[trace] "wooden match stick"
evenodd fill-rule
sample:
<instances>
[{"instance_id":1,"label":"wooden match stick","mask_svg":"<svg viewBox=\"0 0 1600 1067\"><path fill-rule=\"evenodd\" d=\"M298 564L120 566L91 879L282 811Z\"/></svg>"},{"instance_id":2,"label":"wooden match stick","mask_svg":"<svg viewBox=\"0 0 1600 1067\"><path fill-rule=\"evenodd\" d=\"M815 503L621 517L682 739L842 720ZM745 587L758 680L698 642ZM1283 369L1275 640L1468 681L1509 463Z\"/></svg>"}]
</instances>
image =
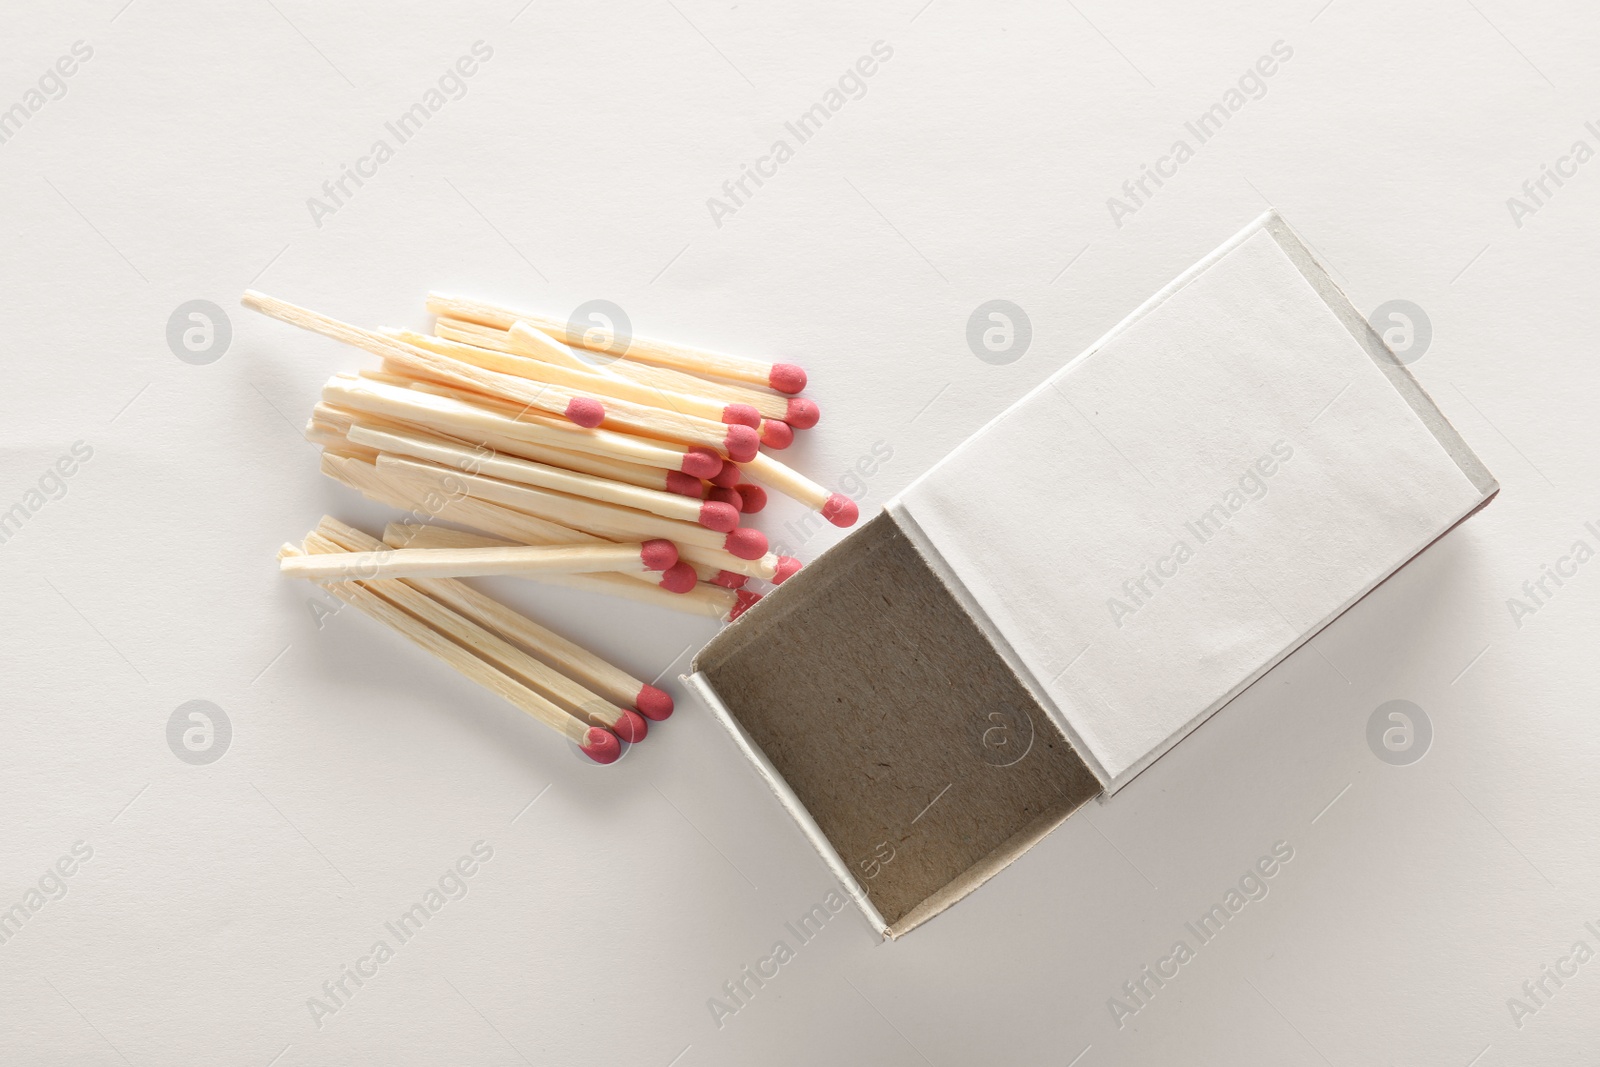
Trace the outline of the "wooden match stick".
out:
<instances>
[{"instance_id":1,"label":"wooden match stick","mask_svg":"<svg viewBox=\"0 0 1600 1067\"><path fill-rule=\"evenodd\" d=\"M714 448L661 437L642 436L631 431L600 428L589 431L592 440L566 439L558 446L570 450L589 450L601 454L615 453L619 458L651 464L686 473L716 470L715 460L725 465L734 461ZM522 425L532 424L547 430L570 433L583 428L543 414L533 413L500 397L479 393L410 371L395 364L385 363L383 371L361 371L358 377L452 399L497 413ZM773 447L783 448L792 440L792 430ZM754 455L754 450L742 442L739 454ZM676 454L663 460L657 457L663 448ZM762 420L763 432L773 424ZM548 433L541 438L555 441ZM705 420L696 420L707 426L712 425ZM764 437L757 444L768 443Z\"/></svg>"},{"instance_id":2,"label":"wooden match stick","mask_svg":"<svg viewBox=\"0 0 1600 1067\"><path fill-rule=\"evenodd\" d=\"M523 616L464 583L452 580L426 580L415 583L463 614L525 648L553 668L618 707L633 707L649 719L660 721L670 716L674 706L670 694L638 679L599 656ZM430 527L390 525L385 529L384 542L377 542L361 534L362 540L346 546L367 551L382 543L409 544L418 539L416 532Z\"/></svg>"},{"instance_id":3,"label":"wooden match stick","mask_svg":"<svg viewBox=\"0 0 1600 1067\"><path fill-rule=\"evenodd\" d=\"M494 535L474 541L431 541L413 546L398 542L395 547L473 547L520 544L605 543L606 539L556 524L488 501L457 495L441 483L408 481L381 474L371 460L324 451L322 472L374 501L420 515L459 523ZM722 580L720 589L701 584L682 592L664 587L650 576L597 573L577 575L543 575L540 582L591 590L685 612L730 620L732 612L743 611L735 597L724 590L738 587ZM443 529L429 526L417 528L428 532ZM710 568L719 575L722 568Z\"/></svg>"},{"instance_id":4,"label":"wooden match stick","mask_svg":"<svg viewBox=\"0 0 1600 1067\"><path fill-rule=\"evenodd\" d=\"M642 380L637 376L601 368L584 367L568 347L520 320L505 333L511 352L540 361L549 369L529 376L587 390L597 395L625 399L730 424L744 424L754 428L762 445L781 450L792 445L794 427L772 411L782 405L783 413L804 421L804 429L816 424L818 411L814 402L798 397L781 398L776 394L765 394L761 406L736 398L717 398L707 386L711 380L655 367L646 368L659 376L655 381ZM674 375L680 380L676 385L660 379L666 375Z\"/></svg>"},{"instance_id":5,"label":"wooden match stick","mask_svg":"<svg viewBox=\"0 0 1600 1067\"><path fill-rule=\"evenodd\" d=\"M645 384L617 375L604 375L572 369L557 362L555 353L568 350L547 335L519 321L511 327L507 335L514 352L537 363L555 384L593 390L596 394L674 410L718 422L759 428L763 414L751 404L727 403L707 396L701 391L674 390Z\"/></svg>"},{"instance_id":6,"label":"wooden match stick","mask_svg":"<svg viewBox=\"0 0 1600 1067\"><path fill-rule=\"evenodd\" d=\"M335 423L314 416L307 423L302 434L308 442L324 448L356 454L363 454L374 460L378 452L352 443L344 436L345 430Z\"/></svg>"},{"instance_id":7,"label":"wooden match stick","mask_svg":"<svg viewBox=\"0 0 1600 1067\"><path fill-rule=\"evenodd\" d=\"M793 394L801 392L807 383L803 368L787 363L771 363L706 351L682 345L634 336L627 341L626 354L629 358L685 371L770 387L784 393ZM587 342L584 334L571 331L567 322L538 314L511 310L485 302L430 292L426 308L435 315L466 320L507 330L517 321L524 321L566 344L601 351L608 350Z\"/></svg>"},{"instance_id":8,"label":"wooden match stick","mask_svg":"<svg viewBox=\"0 0 1600 1067\"><path fill-rule=\"evenodd\" d=\"M807 398L787 396L756 386L743 385L634 361L625 356L612 358L605 362L585 360L547 334L524 323L525 328L550 342L546 351L553 361L590 373L608 374L673 392L702 395L731 404L744 404L754 407L764 420L780 421L796 429L808 429L816 425L821 414L815 402ZM514 348L509 331L462 320L443 318L436 320L435 331L439 337L507 353L518 352L540 358L534 351Z\"/></svg>"},{"instance_id":9,"label":"wooden match stick","mask_svg":"<svg viewBox=\"0 0 1600 1067\"><path fill-rule=\"evenodd\" d=\"M468 399L468 392L418 385L404 387L366 377L335 376L323 387L323 399L338 406L435 427L458 436L480 431L517 440L676 471L698 478L717 474L724 461L713 451L574 425L478 399Z\"/></svg>"},{"instance_id":10,"label":"wooden match stick","mask_svg":"<svg viewBox=\"0 0 1600 1067\"><path fill-rule=\"evenodd\" d=\"M577 529L617 532L625 539L634 534L642 538L664 537L679 545L719 550L743 560L759 559L768 552L766 535L751 528L738 528L726 533L633 509L465 471L459 471L425 461L385 453L376 461L379 471L394 470L397 474L436 479L447 477L464 486L469 494Z\"/></svg>"},{"instance_id":11,"label":"wooden match stick","mask_svg":"<svg viewBox=\"0 0 1600 1067\"><path fill-rule=\"evenodd\" d=\"M842 494L833 493L766 454L758 454L752 461L740 465L742 472L821 513L824 518L838 527L851 527L859 517L858 505Z\"/></svg>"},{"instance_id":12,"label":"wooden match stick","mask_svg":"<svg viewBox=\"0 0 1600 1067\"><path fill-rule=\"evenodd\" d=\"M463 583L442 581L438 585L453 587L436 593L463 614L499 631L543 661L556 671L608 701L612 706L631 707L650 720L659 721L669 717L675 707L670 695L655 686L635 678L596 655L497 602Z\"/></svg>"},{"instance_id":13,"label":"wooden match stick","mask_svg":"<svg viewBox=\"0 0 1600 1067\"><path fill-rule=\"evenodd\" d=\"M403 479L379 470L374 461L325 449L321 464L323 473L359 491L375 500L429 517L455 521L494 533L515 543L534 546L574 543L599 543L607 540L553 522L466 495L466 486L452 477L429 479L420 483L415 479Z\"/></svg>"},{"instance_id":14,"label":"wooden match stick","mask_svg":"<svg viewBox=\"0 0 1600 1067\"><path fill-rule=\"evenodd\" d=\"M700 479L675 471L600 456L554 448L458 426L440 427L361 412L320 401L313 408L313 419L342 435L357 423L371 427L443 438L470 450L480 446L502 456L523 459L568 471L659 492L667 492L696 501L706 498L705 485Z\"/></svg>"},{"instance_id":15,"label":"wooden match stick","mask_svg":"<svg viewBox=\"0 0 1600 1067\"><path fill-rule=\"evenodd\" d=\"M284 575L318 581L411 578L443 578L505 575L574 574L599 572L636 573L667 570L678 563L676 547L669 541L657 540L639 544L540 546L446 550L422 549L346 552L336 556L295 557L283 560L280 567Z\"/></svg>"},{"instance_id":16,"label":"wooden match stick","mask_svg":"<svg viewBox=\"0 0 1600 1067\"><path fill-rule=\"evenodd\" d=\"M741 513L746 514L753 514L762 511L768 503L767 494L763 488L753 483L740 483L732 488L741 496Z\"/></svg>"},{"instance_id":17,"label":"wooden match stick","mask_svg":"<svg viewBox=\"0 0 1600 1067\"><path fill-rule=\"evenodd\" d=\"M313 406L312 417L308 425L308 431L316 431L318 443L339 451L377 454L377 448L350 441L348 435L357 425L394 432L422 432L409 424L385 417L359 412L318 401ZM450 442L457 447L472 450L483 456L491 455L493 450L441 433L439 438Z\"/></svg>"},{"instance_id":18,"label":"wooden match stick","mask_svg":"<svg viewBox=\"0 0 1600 1067\"><path fill-rule=\"evenodd\" d=\"M587 725L531 690L527 686L471 653L432 627L357 583L335 582L325 586L331 593L387 626L443 661L461 674L511 703L541 723L557 731L578 746L590 759L603 764L613 762L622 754L617 737L609 729ZM302 550L287 544L280 549L279 558L299 556ZM440 613L449 610L437 605Z\"/></svg>"},{"instance_id":19,"label":"wooden match stick","mask_svg":"<svg viewBox=\"0 0 1600 1067\"><path fill-rule=\"evenodd\" d=\"M580 396L554 386L535 386L513 376L495 373L399 342L378 332L360 328L252 290L246 290L241 299L243 305L286 323L339 340L400 364L468 388L500 395L531 408L561 416L582 427L591 428L598 426L605 416L604 406L591 397Z\"/></svg>"},{"instance_id":20,"label":"wooden match stick","mask_svg":"<svg viewBox=\"0 0 1600 1067\"><path fill-rule=\"evenodd\" d=\"M434 329L435 335L447 339L507 353L515 353L510 344L508 331L460 319L436 317ZM575 369L600 370L598 363L592 365L575 354L570 347L561 345L561 352L567 354L560 357L561 364Z\"/></svg>"},{"instance_id":21,"label":"wooden match stick","mask_svg":"<svg viewBox=\"0 0 1600 1067\"><path fill-rule=\"evenodd\" d=\"M512 544L539 547L566 545L609 546L614 540L468 495L453 471L430 469L425 477L406 477L404 472L382 471L371 460L324 451L323 472L372 498L416 513L462 523L509 539ZM562 584L623 580L623 587L606 584L607 589L625 588L627 584L640 583L653 592L683 595L694 591L698 574L687 562L684 566L672 565L661 572L631 572L572 574L545 572L536 576L541 581ZM640 540L618 537L616 543ZM708 604L685 609L695 611Z\"/></svg>"},{"instance_id":22,"label":"wooden match stick","mask_svg":"<svg viewBox=\"0 0 1600 1067\"><path fill-rule=\"evenodd\" d=\"M638 582L629 582L623 576L602 574L551 577L543 584L561 584L625 597L674 609L679 611L732 621L753 603L745 589L736 592L702 583L683 595L662 594L660 590ZM401 523L388 525L385 532L385 541L396 547L472 547L512 544L505 539L437 526Z\"/></svg>"},{"instance_id":23,"label":"wooden match stick","mask_svg":"<svg viewBox=\"0 0 1600 1067\"><path fill-rule=\"evenodd\" d=\"M712 531L622 508L600 511L607 506L481 475L473 475L382 452L375 463L379 473L411 479L438 491L453 483L461 486L476 500L492 503L571 531L567 540L579 540L585 535L611 541L626 542L663 535L677 544L681 560L711 572L728 571L781 583L799 568L799 561L764 551L753 558L745 553L766 547L765 536L747 528L735 529L724 543L739 547L739 553L706 543L719 536ZM676 584L668 584L664 575L663 587L677 589ZM741 544L739 537L755 535Z\"/></svg>"},{"instance_id":24,"label":"wooden match stick","mask_svg":"<svg viewBox=\"0 0 1600 1067\"><path fill-rule=\"evenodd\" d=\"M607 368L641 383L682 392L693 385L707 395L731 403L744 403L756 408L764 419L784 422L796 429L809 429L816 425L820 417L820 410L815 402L805 397L789 396L754 387L700 377L667 368L638 363L624 359Z\"/></svg>"},{"instance_id":25,"label":"wooden match stick","mask_svg":"<svg viewBox=\"0 0 1600 1067\"><path fill-rule=\"evenodd\" d=\"M467 471L648 512L669 519L693 523L716 532L728 533L738 527L739 511L724 502L710 501L641 487L583 474L512 456L503 456L451 442L434 436L371 426L356 422L346 432L347 439L356 444L392 454L410 456Z\"/></svg>"},{"instance_id":26,"label":"wooden match stick","mask_svg":"<svg viewBox=\"0 0 1600 1067\"><path fill-rule=\"evenodd\" d=\"M398 527L411 530L420 538L416 544L393 543L394 548L434 549L479 548L517 545L516 541L433 526L402 526ZM692 569L698 580L727 589L740 589L747 583L749 576L696 562L684 556L679 562ZM780 578L774 577L775 583L785 579L794 570L785 570ZM516 577L535 577L537 576L512 574ZM600 544L610 543L596 537ZM497 507L491 504L482 504L487 508ZM793 569L799 569L797 561Z\"/></svg>"},{"instance_id":27,"label":"wooden match stick","mask_svg":"<svg viewBox=\"0 0 1600 1067\"><path fill-rule=\"evenodd\" d=\"M723 402L705 395L704 391L687 392L651 386L584 364L565 346L524 323L517 323L505 334L506 347L484 346L440 336L431 337L410 331L385 331L406 343L497 370L582 391L586 394L618 399L720 423L760 427L761 412L749 404Z\"/></svg>"},{"instance_id":28,"label":"wooden match stick","mask_svg":"<svg viewBox=\"0 0 1600 1067\"><path fill-rule=\"evenodd\" d=\"M539 512L540 504L520 492L524 487L490 478L467 482L469 497L450 508L463 511L469 507L491 507L510 515L567 531L567 540L587 535L603 541L632 542L649 535L638 531L634 523L620 522L615 525L594 521L581 521L568 514L566 518L577 525L565 525L550 512ZM725 550L687 542L675 539L681 562L690 565L702 580L735 589L744 583L730 579L732 575L756 577L780 584L801 567L798 560L768 552L751 560ZM374 468L382 474L413 482L426 490L438 491L446 485L440 471L426 471L420 466L401 468L402 458L380 454ZM664 574L661 586L678 592L681 588L675 572L670 583ZM480 520L459 519L466 524L489 530ZM543 543L552 543L558 539L546 534Z\"/></svg>"},{"instance_id":29,"label":"wooden match stick","mask_svg":"<svg viewBox=\"0 0 1600 1067\"><path fill-rule=\"evenodd\" d=\"M623 740L633 744L647 736L647 726L629 706L640 697L641 689L617 703L606 699L544 659L536 659L514 648L507 652L501 644L514 643L537 655L539 650L531 645L525 635L537 635L541 628L520 614L467 585L452 579L415 579L381 586L400 607L409 609L409 597L428 595L501 640L483 643L481 650L494 664L528 685L532 690L573 715L613 730ZM348 554L390 551L384 542L326 515L315 532ZM671 701L666 697L666 711L670 715Z\"/></svg>"},{"instance_id":30,"label":"wooden match stick","mask_svg":"<svg viewBox=\"0 0 1600 1067\"><path fill-rule=\"evenodd\" d=\"M627 530L606 531L610 536L604 538L504 506L500 502L468 496L465 482L452 471L430 470L427 481L397 479L392 468L387 475L377 471L373 456L326 451L323 458L323 473L381 503L464 524L520 544L550 544L637 540L648 534L630 534ZM544 576L546 582L583 587L600 587L602 591L690 612L729 618L729 612L742 610L737 603L721 601L702 586L689 591L690 602L663 599L660 594L681 588L681 579L663 574L663 582L630 588L631 582L651 582L645 575L625 575L620 585L605 574L568 577ZM798 569L798 561L768 553L757 560L744 560L722 550L679 545L681 558L695 568L698 577L723 588L737 589L749 575L779 582Z\"/></svg>"},{"instance_id":31,"label":"wooden match stick","mask_svg":"<svg viewBox=\"0 0 1600 1067\"><path fill-rule=\"evenodd\" d=\"M384 333L405 346L430 353L451 366L470 367L488 377L474 388L516 403L524 402L527 392L554 391L564 395L592 398L601 405L601 418L587 425L709 448L741 462L755 453L759 443L759 414L748 408L735 425L719 418L724 409L711 401L689 400L684 407L673 407L667 394L640 388L632 398L616 395L626 385L595 375L582 375L521 355L508 354L406 331Z\"/></svg>"}]
</instances>

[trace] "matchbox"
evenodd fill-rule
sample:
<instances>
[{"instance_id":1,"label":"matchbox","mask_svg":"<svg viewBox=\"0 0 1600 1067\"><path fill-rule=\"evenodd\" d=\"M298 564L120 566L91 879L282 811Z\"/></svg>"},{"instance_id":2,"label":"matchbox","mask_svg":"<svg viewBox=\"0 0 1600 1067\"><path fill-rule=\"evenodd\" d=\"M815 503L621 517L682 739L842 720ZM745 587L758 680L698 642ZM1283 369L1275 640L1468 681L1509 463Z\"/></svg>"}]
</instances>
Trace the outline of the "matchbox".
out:
<instances>
[{"instance_id":1,"label":"matchbox","mask_svg":"<svg viewBox=\"0 0 1600 1067\"><path fill-rule=\"evenodd\" d=\"M1285 223L1270 211L1190 269L927 472L873 518L720 633L694 660L690 681L880 933L895 938L929 919L994 875L1091 799L1117 792L1282 659L1497 492L1494 479Z\"/></svg>"}]
</instances>

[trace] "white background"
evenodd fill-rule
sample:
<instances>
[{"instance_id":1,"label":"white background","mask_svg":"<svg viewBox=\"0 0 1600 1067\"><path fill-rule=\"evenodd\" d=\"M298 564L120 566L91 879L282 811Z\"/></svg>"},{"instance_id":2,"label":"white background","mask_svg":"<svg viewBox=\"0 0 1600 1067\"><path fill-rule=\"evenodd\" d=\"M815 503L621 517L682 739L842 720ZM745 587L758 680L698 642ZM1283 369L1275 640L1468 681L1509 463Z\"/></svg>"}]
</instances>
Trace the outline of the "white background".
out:
<instances>
[{"instance_id":1,"label":"white background","mask_svg":"<svg viewBox=\"0 0 1600 1067\"><path fill-rule=\"evenodd\" d=\"M739 5L667 0L613 7L545 0L447 5L113 0L4 6L0 108L11 106L80 39L94 55L1 149L0 510L20 500L77 440L94 454L0 551L6 614L0 909L80 840L94 855L0 950L0 1048L8 1064L887 1063L1568 1064L1595 1047L1600 961L1591 961L1517 1027L1506 1001L1600 923L1594 711L1600 563L1587 564L1519 627L1506 605L1596 521L1593 345L1600 162L1591 161L1518 227L1505 201L1582 137L1593 150L1600 23L1585 6L1478 0L1307 3ZM832 486L881 440L893 453L865 483L864 507L883 500L1270 203L1311 243L1363 312L1398 297L1426 309L1434 339L1412 369L1505 486L1500 498L1292 657L1121 794L1066 825L972 897L899 943L879 944L850 910L802 947L784 927L829 893L826 870L677 677L713 623L525 584L496 592L680 696L680 712L612 769L588 765L553 737L350 611L319 621L272 557L326 511L376 530L391 515L322 478L299 430L323 378L363 357L238 309L247 285L366 324L424 325L423 292L443 287L564 313L592 297L622 304L640 331L807 365L824 417L787 456ZM1264 900L1249 905L1121 1030L1106 1003L1279 840L1295 849ZM454 900L319 1028L307 1002L478 840L495 852ZM1115 226L1105 203L1281 39L1294 56L1152 199ZM349 202L316 226L306 204L479 39L494 56ZM705 204L880 39L894 56L767 184L718 227ZM1366 744L1367 718L1390 699L1414 700L1434 725L1431 751L1409 767L1382 763ZM1034 340L1016 363L992 367L967 349L966 317L996 297L1027 309ZM232 345L208 366L180 362L164 339L169 314L193 298L228 308ZM193 767L167 748L167 718L189 699L214 701L234 728L222 759ZM719 1029L706 1002L782 938L797 955ZM801 509L778 500L759 524L807 560L838 536L785 534Z\"/></svg>"}]
</instances>

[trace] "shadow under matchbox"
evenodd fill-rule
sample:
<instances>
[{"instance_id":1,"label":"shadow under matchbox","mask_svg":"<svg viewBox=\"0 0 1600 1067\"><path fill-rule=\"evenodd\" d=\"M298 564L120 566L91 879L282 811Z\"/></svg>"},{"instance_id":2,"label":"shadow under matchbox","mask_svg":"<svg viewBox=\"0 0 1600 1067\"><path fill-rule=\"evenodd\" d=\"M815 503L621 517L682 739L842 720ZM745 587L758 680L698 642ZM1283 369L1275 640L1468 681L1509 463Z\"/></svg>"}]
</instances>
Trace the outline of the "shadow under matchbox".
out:
<instances>
[{"instance_id":1,"label":"shadow under matchbox","mask_svg":"<svg viewBox=\"0 0 1600 1067\"><path fill-rule=\"evenodd\" d=\"M1171 283L1090 347L953 451L867 522L718 635L694 660L690 681L880 934L894 939L933 917L1003 869L1089 800L1115 793L1251 684L1497 492L1495 480L1285 223L1270 211Z\"/></svg>"}]
</instances>

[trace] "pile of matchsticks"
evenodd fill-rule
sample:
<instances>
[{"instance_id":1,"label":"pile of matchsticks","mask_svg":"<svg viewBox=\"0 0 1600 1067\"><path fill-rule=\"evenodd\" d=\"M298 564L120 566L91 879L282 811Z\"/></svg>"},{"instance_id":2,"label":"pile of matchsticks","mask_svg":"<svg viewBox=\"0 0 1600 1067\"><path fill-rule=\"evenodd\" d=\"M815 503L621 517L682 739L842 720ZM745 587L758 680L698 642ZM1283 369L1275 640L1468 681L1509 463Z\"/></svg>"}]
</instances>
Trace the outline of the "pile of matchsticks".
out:
<instances>
[{"instance_id":1,"label":"pile of matchsticks","mask_svg":"<svg viewBox=\"0 0 1600 1067\"><path fill-rule=\"evenodd\" d=\"M660 720L670 716L674 703L668 694L636 678L454 578L370 578L330 582L325 586L333 593L573 742L589 758L604 765L615 761L622 753L621 741L636 742L646 737L646 718ZM278 555L285 566L382 554L391 544L408 544L417 527L391 524L383 542L327 516L299 547L285 544Z\"/></svg>"},{"instance_id":2,"label":"pile of matchsticks","mask_svg":"<svg viewBox=\"0 0 1600 1067\"><path fill-rule=\"evenodd\" d=\"M307 425L307 438L321 446L323 472L375 501L468 529L414 522L390 524L381 541L328 518L302 544L279 551L284 573L314 580L569 738L598 763L617 759L619 742L643 739L646 717L665 718L672 700L458 581L471 576L511 575L584 588L731 621L761 598L746 586L751 577L779 584L799 568L799 561L769 552L766 535L739 523L766 505L765 486L791 496L842 528L856 522L858 508L760 450L785 448L818 418L817 405L802 396L804 370L632 337L619 353L612 338L595 338L562 321L472 300L430 293L426 306L437 318L434 334L360 328L249 290L243 304L282 321L352 344L382 359L380 368L330 377Z\"/></svg>"}]
</instances>

